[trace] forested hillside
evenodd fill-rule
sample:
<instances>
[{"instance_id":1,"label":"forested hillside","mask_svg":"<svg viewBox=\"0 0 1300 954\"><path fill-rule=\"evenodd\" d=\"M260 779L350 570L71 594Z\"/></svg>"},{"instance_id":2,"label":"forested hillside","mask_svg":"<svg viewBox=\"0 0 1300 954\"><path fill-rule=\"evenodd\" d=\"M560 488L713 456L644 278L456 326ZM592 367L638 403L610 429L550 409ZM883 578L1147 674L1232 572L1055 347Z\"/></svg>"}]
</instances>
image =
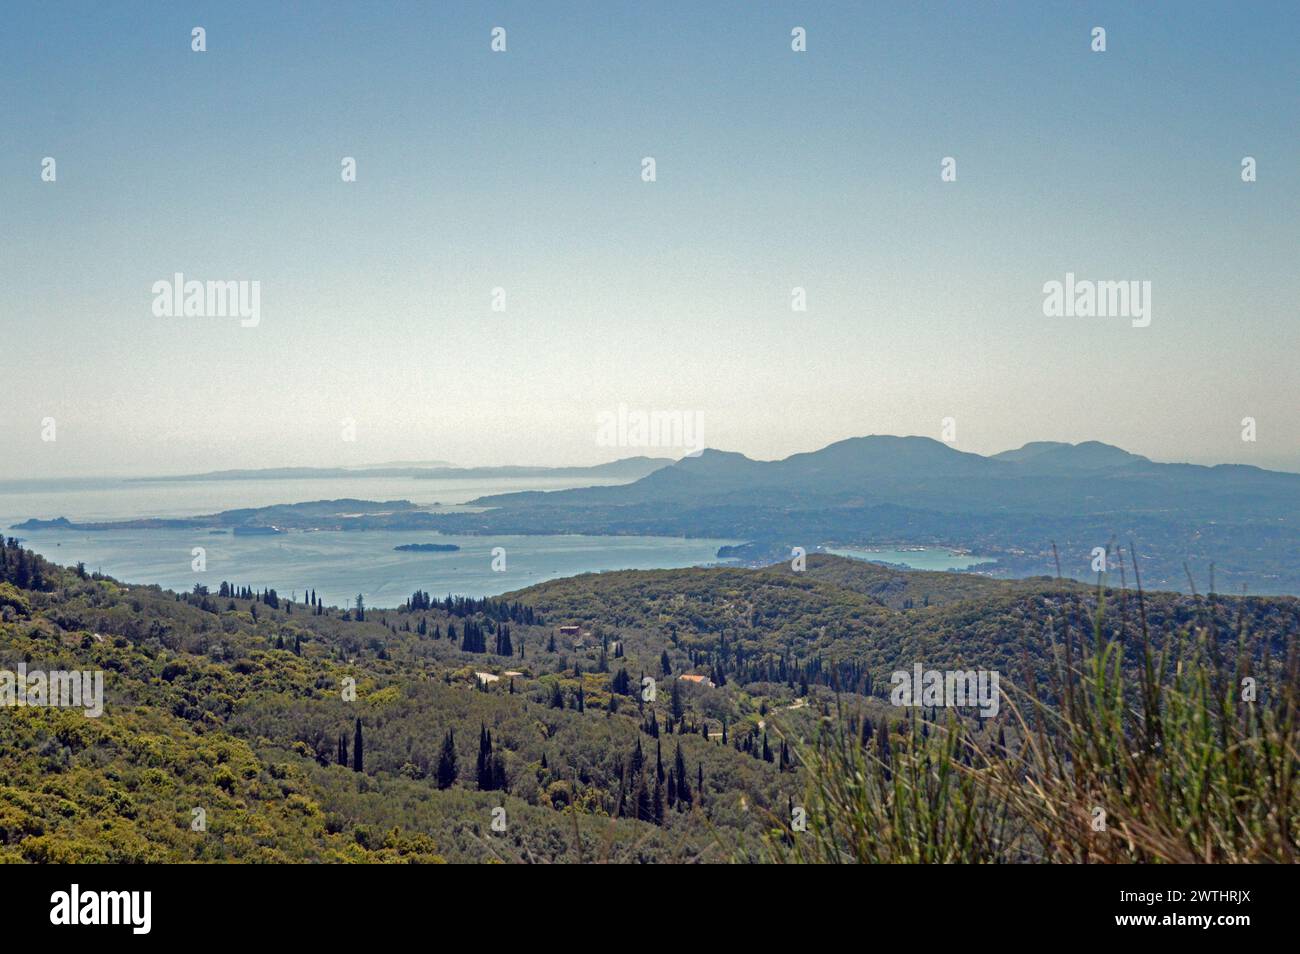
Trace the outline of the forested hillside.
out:
<instances>
[{"instance_id":1,"label":"forested hillside","mask_svg":"<svg viewBox=\"0 0 1300 954\"><path fill-rule=\"evenodd\" d=\"M717 569L618 572L568 578L490 600L441 599L419 591L398 610L323 607L307 589L298 599L229 581L184 594L128 585L51 565L8 540L0 548L0 670L103 670L105 714L91 719L76 709L0 708L0 859L11 861L563 861L766 860L790 850L792 809L804 803L814 780L802 762L827 727L896 755L907 748L917 712L889 706L889 673L916 663L1001 670L1006 693L1033 684L1052 703L1052 645L1087 628L1099 602L1111 609L1101 629L1124 641L1130 667L1140 664L1139 646L1121 627L1142 615L1153 634L1197 628L1229 648L1242 641L1266 683L1300 628L1298 601L1124 593L1047 580L999 582L949 574L902 573L838 558L814 556L805 571ZM981 746L1019 736L1007 710L995 720L957 713L965 732Z\"/></svg>"}]
</instances>

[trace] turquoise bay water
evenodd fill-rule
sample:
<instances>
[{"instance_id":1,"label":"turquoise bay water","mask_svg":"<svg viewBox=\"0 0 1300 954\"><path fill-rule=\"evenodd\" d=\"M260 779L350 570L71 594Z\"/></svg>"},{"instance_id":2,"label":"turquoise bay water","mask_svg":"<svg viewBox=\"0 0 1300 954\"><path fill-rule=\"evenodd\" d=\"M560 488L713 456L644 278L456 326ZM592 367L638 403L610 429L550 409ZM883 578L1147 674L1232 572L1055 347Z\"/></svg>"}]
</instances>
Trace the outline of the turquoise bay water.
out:
<instances>
[{"instance_id":1,"label":"turquoise bay water","mask_svg":"<svg viewBox=\"0 0 1300 954\"><path fill-rule=\"evenodd\" d=\"M444 536L422 531L293 532L271 536L239 536L187 530L14 531L7 528L26 519L65 516L75 522L200 515L230 509L346 497L373 500L406 499L435 511L455 511L475 497L500 493L617 483L590 479L518 478L432 480L408 478L330 478L326 479L161 482L75 481L0 485L0 527L51 561L69 566L78 562L121 580L187 591L200 582L215 592L222 580L259 589L269 587L286 596L310 587L329 605L348 605L361 593L369 606L390 607L402 603L417 587L439 597L449 593L474 596L495 595L546 580L594 571L671 568L716 563L717 548L739 540L659 537L553 535L543 536ZM448 553L395 552L394 547L407 543L456 543L462 549ZM505 548L505 571L492 570L492 549ZM206 571L192 570L194 547L205 549Z\"/></svg>"},{"instance_id":2,"label":"turquoise bay water","mask_svg":"<svg viewBox=\"0 0 1300 954\"><path fill-rule=\"evenodd\" d=\"M361 593L368 606L397 606L418 588L435 595L495 595L544 581L589 572L623 569L658 569L731 562L716 559L717 549L739 540L662 537L558 535L534 536L443 536L423 531L293 532L271 536L239 536L187 530L14 531L7 528L26 519L65 516L75 522L191 516L232 509L348 497L370 500L406 499L436 512L455 512L479 496L528 490L552 490L619 483L614 480L522 477L518 478L422 479L398 477L344 477L319 479L135 482L111 479L0 483L0 527L55 563L80 563L124 581L187 591L200 582L214 592L222 580L290 595L311 588L330 605L348 605ZM919 570L962 570L990 559L940 548L827 548L833 554ZM414 543L451 543L461 548L451 553L396 552L395 546ZM492 570L494 547L505 549L505 570ZM192 569L196 546L205 549L206 571Z\"/></svg>"},{"instance_id":3,"label":"turquoise bay water","mask_svg":"<svg viewBox=\"0 0 1300 954\"><path fill-rule=\"evenodd\" d=\"M994 558L971 554L958 554L942 548L888 549L868 549L827 548L825 552L840 556L920 570L944 571L949 569L963 570L981 563L994 562Z\"/></svg>"},{"instance_id":4,"label":"turquoise bay water","mask_svg":"<svg viewBox=\"0 0 1300 954\"><path fill-rule=\"evenodd\" d=\"M449 594L476 596L495 595L550 579L603 570L674 568L715 562L718 547L735 541L657 537L539 536L445 536L419 531L336 531L292 532L266 537L169 530L91 532L45 531L24 533L25 545L55 562L70 565L79 562L128 583L157 583L168 589L188 590L200 582L215 592L222 580L259 589L270 586L285 596L311 587L328 605L348 605L361 592L368 606L397 606L419 588L439 597ZM453 543L462 549L449 553L395 552L396 545L422 542ZM193 547L205 548L206 572L192 571ZM493 571L493 547L505 549L505 571Z\"/></svg>"}]
</instances>

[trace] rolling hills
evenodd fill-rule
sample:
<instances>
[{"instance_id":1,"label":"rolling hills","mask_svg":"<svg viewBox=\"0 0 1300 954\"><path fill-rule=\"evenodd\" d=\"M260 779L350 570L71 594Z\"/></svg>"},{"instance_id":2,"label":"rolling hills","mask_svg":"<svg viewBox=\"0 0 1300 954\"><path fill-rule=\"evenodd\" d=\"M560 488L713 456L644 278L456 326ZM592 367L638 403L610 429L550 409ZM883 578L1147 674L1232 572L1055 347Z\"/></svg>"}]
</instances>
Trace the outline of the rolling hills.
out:
<instances>
[{"instance_id":1,"label":"rolling hills","mask_svg":"<svg viewBox=\"0 0 1300 954\"><path fill-rule=\"evenodd\" d=\"M1065 576L1090 579L1094 549L1133 542L1142 554L1152 588L1184 589L1189 573L1200 579L1214 573L1222 588L1264 593L1300 593L1300 571L1292 556L1300 550L1300 475L1236 465L1208 466L1160 463L1106 444L1039 442L986 458L927 438L871 436L841 441L816 451L773 461L756 461L739 454L708 450L622 486L498 495L474 501L492 510L478 515L446 515L439 524L464 532L537 532L648 533L744 537L749 543L729 553L757 564L788 557L791 547L917 545L958 547L991 558L981 572L1007 578L1055 573L1058 556Z\"/></svg>"},{"instance_id":2,"label":"rolling hills","mask_svg":"<svg viewBox=\"0 0 1300 954\"><path fill-rule=\"evenodd\" d=\"M997 668L1010 688L1049 684L1054 644L1071 631L1084 633L1099 598L1112 608L1103 628L1126 643L1127 668L1139 667L1139 645L1120 622L1142 613L1154 634L1198 627L1229 647L1244 633L1266 683L1300 630L1300 601L1288 598L1187 597L1169 593L1134 594L1048 579L1001 581L951 574L904 573L855 561L813 554L805 570L720 568L593 574L550 582L490 600L438 599L417 591L401 610L339 609L225 584L182 594L120 583L47 563L8 541L0 550L0 668L99 670L106 674L105 714L93 720L74 710L30 707L0 710L0 859L16 861L561 861L766 860L785 850L771 838L811 782L802 761L807 746L828 724L881 725L901 752L916 714L888 704L889 672L913 665ZM973 737L989 744L1014 723L958 715ZM195 809L202 809L206 828L194 830Z\"/></svg>"}]
</instances>

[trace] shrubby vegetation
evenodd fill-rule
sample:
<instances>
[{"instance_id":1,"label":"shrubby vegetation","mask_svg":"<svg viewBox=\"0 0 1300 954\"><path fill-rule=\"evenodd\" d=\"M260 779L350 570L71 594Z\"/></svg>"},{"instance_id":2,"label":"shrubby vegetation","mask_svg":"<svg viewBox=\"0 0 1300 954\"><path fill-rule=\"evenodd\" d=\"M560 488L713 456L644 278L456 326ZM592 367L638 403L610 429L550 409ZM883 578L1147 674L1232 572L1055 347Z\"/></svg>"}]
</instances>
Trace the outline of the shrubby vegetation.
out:
<instances>
[{"instance_id":1,"label":"shrubby vegetation","mask_svg":"<svg viewBox=\"0 0 1300 954\"><path fill-rule=\"evenodd\" d=\"M778 859L815 862L1295 863L1300 857L1300 802L1296 790L1300 743L1300 653L1293 638L1283 660L1260 656L1239 614L1234 651L1224 652L1211 608L1193 625L1158 639L1142 616L1139 592L1139 617L1115 635L1107 636L1105 607L1098 607L1089 629L1065 630L1052 653L1051 690L1057 704L1049 705L1030 688L1013 694L1010 724L981 738L956 718L915 717L875 735L857 733L842 712L804 753L812 782L803 831L785 822L773 832L774 854ZM1131 634L1141 645L1138 666L1125 667L1123 639Z\"/></svg>"},{"instance_id":2,"label":"shrubby vegetation","mask_svg":"<svg viewBox=\"0 0 1300 954\"><path fill-rule=\"evenodd\" d=\"M612 861L768 860L773 853L836 860L1059 857L1068 836L1040 829L1025 792L1012 795L1013 768L1036 773L1055 798L1076 797L1050 773L1053 740L1077 740L1080 682L1062 677L1060 646L1099 656L1128 680L1146 669L1143 642L1195 630L1206 653L1244 654L1263 685L1277 686L1300 614L1295 600L1133 594L1038 579L1011 583L907 572L813 556L806 571L695 569L597 574L550 582L499 599L448 599L418 592L397 609L324 607L309 589L302 600L227 582L182 595L55 567L8 541L0 546L0 667L98 669L106 673L106 710L0 709L0 861ZM1254 749L1232 740L1224 757L1185 749L1183 768L1211 763L1216 787L1197 824L1214 827L1231 804L1251 820L1238 857L1274 857L1295 829L1269 829L1268 811L1245 810L1242 799L1292 782L1294 722ZM888 705L889 672L915 663L1000 669L1018 705L982 722L968 712L945 720ZM891 802L881 794L870 810L892 812L895 848L860 849L817 819L857 819L865 808L837 788L848 770L910 786ZM947 836L950 814L917 814L915 794L941 783L1018 810L1017 832ZM1114 722L1113 697L1098 689L1098 773L1121 753L1133 725ZM1161 705L1163 730L1195 721L1192 708L1174 720ZM791 810L809 812L809 832L790 831ZM1079 646L1085 624L1093 626L1091 652Z\"/></svg>"}]
</instances>

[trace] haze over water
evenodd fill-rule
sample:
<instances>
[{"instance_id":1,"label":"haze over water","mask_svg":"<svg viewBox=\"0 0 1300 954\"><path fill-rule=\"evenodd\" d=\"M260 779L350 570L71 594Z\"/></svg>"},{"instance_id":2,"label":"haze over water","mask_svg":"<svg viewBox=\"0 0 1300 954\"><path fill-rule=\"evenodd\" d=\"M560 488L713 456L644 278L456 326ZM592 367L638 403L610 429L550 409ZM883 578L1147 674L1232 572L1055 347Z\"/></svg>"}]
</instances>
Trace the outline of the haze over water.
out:
<instances>
[{"instance_id":1,"label":"haze over water","mask_svg":"<svg viewBox=\"0 0 1300 954\"><path fill-rule=\"evenodd\" d=\"M613 479L533 478L424 479L393 477L174 481L67 481L0 484L0 526L49 560L66 565L80 563L126 582L154 584L184 592L201 583L215 591L222 580L259 589L274 588L284 597L312 588L327 605L349 605L360 592L368 606L396 607L419 588L439 597L450 594L473 596L496 595L550 579L603 570L672 568L716 562L717 548L737 540L660 537L553 535L507 536L442 536L426 531L347 531L292 532L271 536L240 536L203 530L15 531L8 528L31 517L67 517L74 522L193 516L233 509L325 499L405 500L442 510L459 509L465 502L484 495L619 483ZM423 542L452 543L461 549L450 553L396 552L395 546ZM192 570L193 547L204 547L207 567L203 573ZM505 571L492 570L492 548L506 549Z\"/></svg>"},{"instance_id":2,"label":"haze over water","mask_svg":"<svg viewBox=\"0 0 1300 954\"><path fill-rule=\"evenodd\" d=\"M326 499L352 498L380 501L406 499L420 506L456 506L481 496L530 490L549 490L617 484L620 480L594 477L574 478L537 477L428 479L405 477L354 477L305 479L182 480L171 481L103 479L0 482L0 527L35 517L47 520L64 515L74 522L131 519L142 517L181 517L215 513L224 510L259 507Z\"/></svg>"}]
</instances>

